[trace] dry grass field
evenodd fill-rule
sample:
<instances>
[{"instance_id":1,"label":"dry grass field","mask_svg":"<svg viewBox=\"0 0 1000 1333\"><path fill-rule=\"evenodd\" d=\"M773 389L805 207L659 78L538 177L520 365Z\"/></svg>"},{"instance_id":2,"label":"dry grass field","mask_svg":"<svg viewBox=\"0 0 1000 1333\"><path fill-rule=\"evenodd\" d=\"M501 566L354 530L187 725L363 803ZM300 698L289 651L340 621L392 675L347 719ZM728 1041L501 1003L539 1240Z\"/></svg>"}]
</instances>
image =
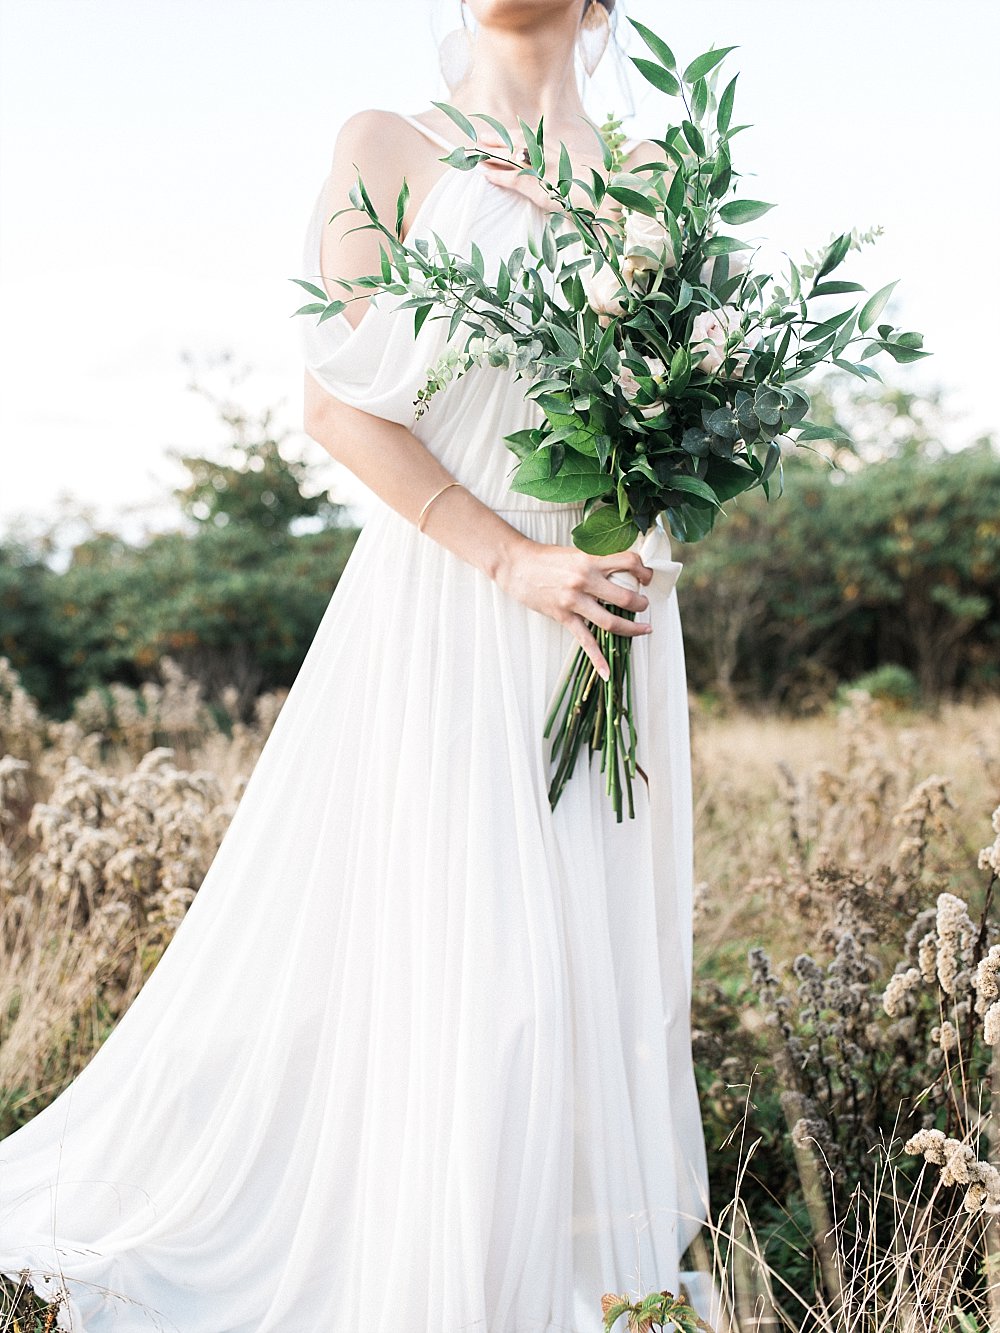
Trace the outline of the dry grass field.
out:
<instances>
[{"instance_id":1,"label":"dry grass field","mask_svg":"<svg viewBox=\"0 0 1000 1333\"><path fill-rule=\"evenodd\" d=\"M1000 700L943 706L935 715L901 711L857 693L807 718L713 710L692 697L697 889L694 1041L713 1175L713 1218L694 1260L715 1273L719 1333L789 1329L823 1333L981 1333L1000 1326L1000 1180L995 1111L1000 1030L1000 933L993 901L1000 847L1000 731ZM202 879L281 704L280 694L261 697L253 723L233 723L167 660L161 684L90 694L64 723L43 718L8 664L0 659L0 1133L10 1132L53 1098L94 1053L154 966ZM698 1328L680 1306L640 1304L634 1292L606 1305L609 1326ZM47 1327L21 1299L18 1328ZM0 1309L0 1329L15 1327L9 1287Z\"/></svg>"}]
</instances>

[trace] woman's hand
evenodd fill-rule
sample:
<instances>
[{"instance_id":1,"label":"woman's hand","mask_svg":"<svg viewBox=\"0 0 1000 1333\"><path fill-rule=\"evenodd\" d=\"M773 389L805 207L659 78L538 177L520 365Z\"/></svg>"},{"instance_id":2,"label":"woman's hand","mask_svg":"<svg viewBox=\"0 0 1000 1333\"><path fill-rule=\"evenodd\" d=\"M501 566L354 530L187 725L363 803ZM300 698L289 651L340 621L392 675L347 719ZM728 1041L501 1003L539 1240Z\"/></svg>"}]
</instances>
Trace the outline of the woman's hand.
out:
<instances>
[{"instance_id":1,"label":"woman's hand","mask_svg":"<svg viewBox=\"0 0 1000 1333\"><path fill-rule=\"evenodd\" d=\"M524 195L545 211L553 212L561 209L561 204L550 195L537 178L529 172L521 172L516 165L510 165L506 162L486 159L479 164L478 170L482 171L493 184ZM505 158L519 159L523 149L515 143L513 154L498 140L482 136L476 146ZM574 172L577 177L587 178L591 169L601 171L604 165L599 157L589 155L579 158L574 164ZM558 161L551 151L546 150L546 176L551 184L558 177ZM574 186L570 195L571 201L578 206L587 207L591 204L578 186Z\"/></svg>"},{"instance_id":2,"label":"woman's hand","mask_svg":"<svg viewBox=\"0 0 1000 1333\"><path fill-rule=\"evenodd\" d=\"M612 581L610 577L615 571L630 574L641 584L649 584L654 571L643 563L637 552L628 551L606 556L591 556L572 547L541 543L527 539L515 546L496 573L496 582L507 593L525 605L565 625L582 646L602 678L609 678L609 666L587 622L625 636L648 634L652 626L614 614L602 602L635 612L645 610L649 604L647 596Z\"/></svg>"}]
</instances>

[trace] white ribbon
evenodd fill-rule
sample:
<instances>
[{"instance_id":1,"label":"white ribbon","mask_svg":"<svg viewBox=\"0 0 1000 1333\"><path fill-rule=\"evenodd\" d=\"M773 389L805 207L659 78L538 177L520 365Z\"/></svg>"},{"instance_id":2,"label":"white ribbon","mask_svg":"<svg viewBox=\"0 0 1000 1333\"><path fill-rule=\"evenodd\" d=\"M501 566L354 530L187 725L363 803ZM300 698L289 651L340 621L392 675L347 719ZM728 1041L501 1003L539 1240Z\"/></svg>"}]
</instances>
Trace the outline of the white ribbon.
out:
<instances>
[{"instance_id":1,"label":"white ribbon","mask_svg":"<svg viewBox=\"0 0 1000 1333\"><path fill-rule=\"evenodd\" d=\"M683 566L681 562L673 560L668 533L658 518L644 534L640 534L629 550L638 552L643 563L654 570L654 577L642 590L649 599L647 618L653 620L654 604L662 605L672 594ZM634 590L639 590L640 585L635 576L619 570L610 576L611 581Z\"/></svg>"}]
</instances>

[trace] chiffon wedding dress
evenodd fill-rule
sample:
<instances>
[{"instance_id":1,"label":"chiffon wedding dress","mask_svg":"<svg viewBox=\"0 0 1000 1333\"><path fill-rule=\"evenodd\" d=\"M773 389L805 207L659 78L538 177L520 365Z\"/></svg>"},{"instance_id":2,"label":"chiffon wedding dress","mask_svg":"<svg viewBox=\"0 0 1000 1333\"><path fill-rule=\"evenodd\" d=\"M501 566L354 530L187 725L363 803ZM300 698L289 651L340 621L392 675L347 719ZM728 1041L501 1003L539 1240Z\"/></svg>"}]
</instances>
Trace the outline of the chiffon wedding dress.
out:
<instances>
[{"instance_id":1,"label":"chiffon wedding dress","mask_svg":"<svg viewBox=\"0 0 1000 1333\"><path fill-rule=\"evenodd\" d=\"M542 719L574 640L562 626L517 602L385 505L375 505L198 895L153 975L92 1062L49 1107L0 1145L0 1272L32 1266L39 1292L69 1291L63 1326L95 1333L601 1333L601 1294L677 1289L680 1257L705 1216L706 1158L690 1048L692 821L685 665L670 549L648 589L654 634L634 640L642 767L635 819L616 824L598 769L582 760L553 813ZM412 316L379 297L355 331L346 319L301 320L307 369L331 395L411 428L462 483L532 539L567 544L581 507L543 503L508 491L512 457L501 437L532 423L534 410L510 372L478 368L437 396L416 423L412 400L444 344L448 321L429 319L414 341ZM455 249L475 240L493 263L541 223L538 205L480 174L444 168L414 220L412 235L438 233ZM303 275L318 281L321 231L330 211L321 193L308 229Z\"/></svg>"}]
</instances>

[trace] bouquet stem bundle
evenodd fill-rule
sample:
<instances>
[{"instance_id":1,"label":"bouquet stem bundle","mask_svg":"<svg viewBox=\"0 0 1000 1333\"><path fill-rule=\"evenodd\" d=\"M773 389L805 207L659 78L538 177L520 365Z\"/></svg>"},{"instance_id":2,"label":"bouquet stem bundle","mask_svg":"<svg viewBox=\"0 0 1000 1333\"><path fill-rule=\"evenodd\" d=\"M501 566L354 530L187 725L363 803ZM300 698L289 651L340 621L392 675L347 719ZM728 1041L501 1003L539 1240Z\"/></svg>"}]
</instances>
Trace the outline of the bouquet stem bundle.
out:
<instances>
[{"instance_id":1,"label":"bouquet stem bundle","mask_svg":"<svg viewBox=\"0 0 1000 1333\"><path fill-rule=\"evenodd\" d=\"M603 680L582 647L575 652L544 725L544 739L552 738L553 775L548 793L551 808L555 807L585 743L591 760L599 752L607 792L618 822L622 821L624 808L634 818L633 780L636 774L647 780L636 759L637 731L634 723L631 639L600 627L590 626L610 667L609 679ZM627 619L634 619L634 613L615 606L615 613Z\"/></svg>"}]
</instances>

